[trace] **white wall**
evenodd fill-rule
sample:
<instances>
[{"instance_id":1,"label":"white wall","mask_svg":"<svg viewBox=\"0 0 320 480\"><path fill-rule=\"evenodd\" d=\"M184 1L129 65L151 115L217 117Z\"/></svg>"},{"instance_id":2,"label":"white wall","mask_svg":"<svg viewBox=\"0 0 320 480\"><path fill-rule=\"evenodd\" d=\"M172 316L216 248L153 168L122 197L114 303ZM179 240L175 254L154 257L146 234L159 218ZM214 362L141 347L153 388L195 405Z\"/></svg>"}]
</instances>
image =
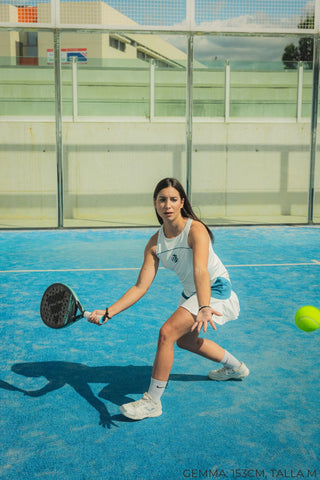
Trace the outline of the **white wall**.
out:
<instances>
[{"instance_id":1,"label":"white wall","mask_svg":"<svg viewBox=\"0 0 320 480\"><path fill-rule=\"evenodd\" d=\"M307 214L310 130L309 125L302 123L194 123L193 177L192 181L193 203L200 214L212 224L228 221L238 223L257 221L261 223L276 222L305 222ZM166 176L175 176L184 182L186 174L185 165L185 124L163 122L152 123L64 123L63 130L65 173L65 209L66 225L149 225L155 223L152 202L152 191L157 181ZM0 159L1 165L0 188L0 222L29 221L34 226L54 225L56 221L56 175L55 124L50 122L12 122L1 122L0 135ZM320 183L317 174L317 189Z\"/></svg>"}]
</instances>

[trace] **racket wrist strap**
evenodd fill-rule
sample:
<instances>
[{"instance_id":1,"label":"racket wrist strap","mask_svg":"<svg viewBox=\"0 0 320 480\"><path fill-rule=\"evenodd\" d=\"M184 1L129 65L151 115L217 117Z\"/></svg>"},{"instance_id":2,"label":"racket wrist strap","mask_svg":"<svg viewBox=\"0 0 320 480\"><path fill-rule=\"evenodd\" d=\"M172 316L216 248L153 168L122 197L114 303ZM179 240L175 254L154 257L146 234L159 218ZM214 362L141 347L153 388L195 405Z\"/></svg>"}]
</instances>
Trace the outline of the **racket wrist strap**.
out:
<instances>
[{"instance_id":1,"label":"racket wrist strap","mask_svg":"<svg viewBox=\"0 0 320 480\"><path fill-rule=\"evenodd\" d=\"M109 319L113 318L109 315L108 307L107 306L105 313L103 317L103 320Z\"/></svg>"}]
</instances>

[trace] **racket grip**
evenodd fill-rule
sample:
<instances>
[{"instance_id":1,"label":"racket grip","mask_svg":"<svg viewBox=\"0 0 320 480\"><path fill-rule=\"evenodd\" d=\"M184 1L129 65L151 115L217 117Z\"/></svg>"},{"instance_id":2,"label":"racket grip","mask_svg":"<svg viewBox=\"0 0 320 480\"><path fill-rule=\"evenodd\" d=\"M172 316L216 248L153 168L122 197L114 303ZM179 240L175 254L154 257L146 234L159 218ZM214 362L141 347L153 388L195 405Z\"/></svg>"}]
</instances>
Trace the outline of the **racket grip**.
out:
<instances>
[{"instance_id":1,"label":"racket grip","mask_svg":"<svg viewBox=\"0 0 320 480\"><path fill-rule=\"evenodd\" d=\"M91 313L91 312L86 311L83 313L83 317L87 319L90 317ZM102 325L104 321L102 316L99 321L99 324Z\"/></svg>"}]
</instances>

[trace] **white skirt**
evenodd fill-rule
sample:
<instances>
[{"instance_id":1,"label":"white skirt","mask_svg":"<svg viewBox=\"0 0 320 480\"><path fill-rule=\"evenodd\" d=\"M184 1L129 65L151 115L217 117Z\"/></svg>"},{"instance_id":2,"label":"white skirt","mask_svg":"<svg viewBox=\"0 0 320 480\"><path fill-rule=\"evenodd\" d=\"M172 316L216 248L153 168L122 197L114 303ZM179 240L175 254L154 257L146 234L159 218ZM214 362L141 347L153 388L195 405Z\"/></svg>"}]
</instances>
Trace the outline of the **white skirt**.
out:
<instances>
[{"instance_id":1,"label":"white skirt","mask_svg":"<svg viewBox=\"0 0 320 480\"><path fill-rule=\"evenodd\" d=\"M238 298L235 292L232 290L231 295L228 299L223 300L211 297L210 306L215 310L222 314L222 316L213 315L213 319L216 324L222 325L227 322L238 318L240 311L240 307ZM187 299L185 299L182 295L180 299L179 306L186 309L192 314L196 316L198 314L199 306L197 297L196 293Z\"/></svg>"}]
</instances>

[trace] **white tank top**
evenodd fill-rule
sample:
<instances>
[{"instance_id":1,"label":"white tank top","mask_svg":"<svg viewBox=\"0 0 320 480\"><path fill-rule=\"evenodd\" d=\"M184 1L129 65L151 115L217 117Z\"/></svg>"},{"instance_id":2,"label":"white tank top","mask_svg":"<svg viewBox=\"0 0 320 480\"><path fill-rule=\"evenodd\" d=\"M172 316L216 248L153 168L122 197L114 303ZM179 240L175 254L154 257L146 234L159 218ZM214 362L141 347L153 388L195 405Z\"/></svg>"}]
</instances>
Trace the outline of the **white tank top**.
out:
<instances>
[{"instance_id":1,"label":"white tank top","mask_svg":"<svg viewBox=\"0 0 320 480\"><path fill-rule=\"evenodd\" d=\"M166 238L164 234L163 225L159 230L156 253L162 265L166 268L175 271L181 282L183 287L183 296L187 298L196 293L193 274L193 251L188 244L188 236L193 219L188 218L184 229L177 237L171 238ZM228 272L218 257L213 250L212 244L210 241L209 246L208 271L210 276L212 287L217 281L218 277L222 277L222 282L218 281L219 284L230 285ZM228 287L229 292L227 296L231 295L231 288ZM223 282L224 278L228 282Z\"/></svg>"}]
</instances>

